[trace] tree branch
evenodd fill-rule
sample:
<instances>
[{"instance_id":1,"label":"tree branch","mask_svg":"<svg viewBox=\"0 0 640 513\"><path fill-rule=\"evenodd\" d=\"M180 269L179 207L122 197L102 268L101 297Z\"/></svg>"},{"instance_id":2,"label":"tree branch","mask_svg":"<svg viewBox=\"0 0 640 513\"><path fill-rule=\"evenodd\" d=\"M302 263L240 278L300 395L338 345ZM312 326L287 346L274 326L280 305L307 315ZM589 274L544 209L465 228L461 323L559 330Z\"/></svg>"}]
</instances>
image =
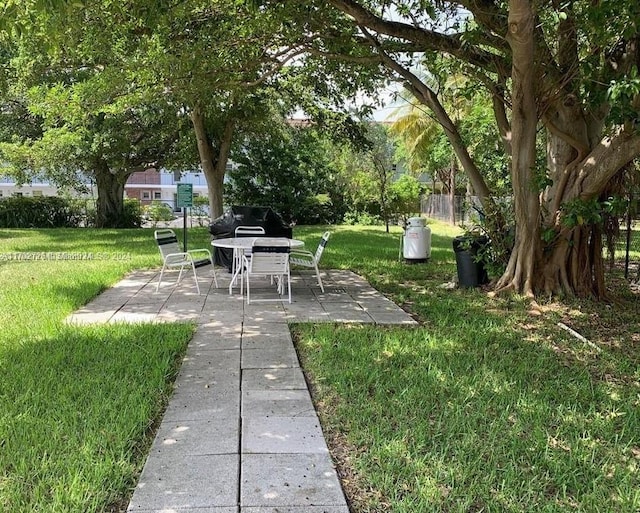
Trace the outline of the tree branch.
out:
<instances>
[{"instance_id":1,"label":"tree branch","mask_svg":"<svg viewBox=\"0 0 640 513\"><path fill-rule=\"evenodd\" d=\"M455 56L466 62L479 66L483 68L496 71L498 61L504 61L504 57L485 51L479 47L461 43L461 38L457 35L447 35L424 29L403 22L386 20L374 14L359 3L353 0L329 0L329 3L339 10L352 17L359 26L363 26L378 33L404 40L411 41L415 44L419 45L420 51L441 51ZM509 67L508 63L504 62L505 67Z\"/></svg>"},{"instance_id":2,"label":"tree branch","mask_svg":"<svg viewBox=\"0 0 640 513\"><path fill-rule=\"evenodd\" d=\"M490 199L490 192L483 178L469 154L466 146L463 142L455 124L452 120L434 92L413 73L386 54L382 49L378 48L379 54L384 64L406 80L406 87L413 95L433 111L439 124L443 127L445 133L471 182L476 193L485 205ZM362 33L377 45L376 40L365 27L360 27Z\"/></svg>"}]
</instances>

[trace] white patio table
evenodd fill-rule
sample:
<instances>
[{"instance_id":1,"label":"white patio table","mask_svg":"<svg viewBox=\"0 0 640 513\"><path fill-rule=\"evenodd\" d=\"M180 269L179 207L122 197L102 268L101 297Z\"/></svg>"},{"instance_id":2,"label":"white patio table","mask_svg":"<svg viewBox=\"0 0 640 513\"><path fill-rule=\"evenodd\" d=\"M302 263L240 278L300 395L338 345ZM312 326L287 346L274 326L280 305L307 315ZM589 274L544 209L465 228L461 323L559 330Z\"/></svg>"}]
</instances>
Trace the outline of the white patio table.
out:
<instances>
[{"instance_id":1,"label":"white patio table","mask_svg":"<svg viewBox=\"0 0 640 513\"><path fill-rule=\"evenodd\" d=\"M236 237L213 239L211 244L214 248L225 248L240 252L243 254L245 250L250 249L257 238L274 238L267 235L257 237ZM238 277L242 272L242 266L234 270L229 287L229 294L232 295L233 286L236 282ZM293 249L304 247L304 242L297 239L287 239L289 243L289 247Z\"/></svg>"}]
</instances>

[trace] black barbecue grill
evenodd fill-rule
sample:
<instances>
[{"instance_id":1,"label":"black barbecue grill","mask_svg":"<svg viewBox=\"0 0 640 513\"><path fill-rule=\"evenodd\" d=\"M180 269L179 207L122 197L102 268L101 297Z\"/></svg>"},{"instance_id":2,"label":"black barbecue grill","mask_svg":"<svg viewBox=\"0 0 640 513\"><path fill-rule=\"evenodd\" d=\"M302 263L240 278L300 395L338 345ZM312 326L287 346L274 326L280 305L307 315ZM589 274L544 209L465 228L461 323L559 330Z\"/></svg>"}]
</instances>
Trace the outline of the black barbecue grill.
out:
<instances>
[{"instance_id":1,"label":"black barbecue grill","mask_svg":"<svg viewBox=\"0 0 640 513\"><path fill-rule=\"evenodd\" d=\"M251 206L232 206L225 211L223 215L213 220L209 226L209 230L214 240L215 239L235 237L235 229L239 226L258 226L264 228L265 232L265 236L274 237L283 237L292 238L292 230L291 226L287 225L280 216L269 207ZM225 266L230 270L232 266L233 249L215 248L215 264Z\"/></svg>"}]
</instances>

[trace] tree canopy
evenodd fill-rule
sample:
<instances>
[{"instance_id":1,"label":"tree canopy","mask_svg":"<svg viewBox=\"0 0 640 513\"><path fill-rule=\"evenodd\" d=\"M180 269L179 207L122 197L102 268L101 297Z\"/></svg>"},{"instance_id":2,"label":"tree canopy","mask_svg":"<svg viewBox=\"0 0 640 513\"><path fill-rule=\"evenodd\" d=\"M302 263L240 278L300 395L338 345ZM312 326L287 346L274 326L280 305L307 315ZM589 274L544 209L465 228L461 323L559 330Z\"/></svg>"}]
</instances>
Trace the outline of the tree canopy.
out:
<instances>
[{"instance_id":1,"label":"tree canopy","mask_svg":"<svg viewBox=\"0 0 640 513\"><path fill-rule=\"evenodd\" d=\"M3 1L5 59L14 63L12 76L5 76L5 91L11 90L11 80L24 86L13 95L24 95L33 87L47 87L50 95L61 86L60 97L96 86L96 106L107 89L99 83L119 84L127 100L114 97L113 106L100 108L96 118L124 115L128 104L156 108L162 103L173 108L177 124L188 118L194 133L183 155L196 155L207 177L213 214L220 212L225 165L239 130L249 130L265 118L265 95L286 90L295 97L319 99L326 105L346 105L360 92L388 80L399 80L438 122L486 212L494 217L495 237L511 231L496 209L498 192L472 142L464 136L463 120L455 116L455 103L445 98L449 88L444 77L460 76L492 105L496 135L493 144L509 158L516 235L509 262L496 287L529 294L554 293L606 296L602 256L602 211L640 150L638 120L640 116L639 39L640 7L635 0L595 1L460 0L456 1L376 0L283 1L267 0L188 0L176 3L165 0L96 1L91 3L36 0L17 2ZM47 111L48 122L41 111L25 105L12 111L19 116L26 112L45 129L69 129L73 124ZM19 130L41 130L35 122ZM295 103L286 102L279 107L284 111ZM434 84L424 77L441 77Z\"/></svg>"},{"instance_id":2,"label":"tree canopy","mask_svg":"<svg viewBox=\"0 0 640 513\"><path fill-rule=\"evenodd\" d=\"M594 2L583 0L530 2L526 0L417 2L413 0L372 1L331 0L324 2L289 3L291 16L312 12L316 21L306 24L311 28L324 27L309 38L309 53L354 62L377 63L405 85L417 99L429 108L443 129L475 191L490 212L494 208L495 196L450 111L442 100L443 89L436 89L416 71L416 64L435 73L458 73L486 92L493 105L494 118L504 152L510 157L512 189L516 219L516 238L509 264L497 287L530 294L551 292L605 297L601 251L601 226L597 222L572 224L569 212L578 205L597 204L608 191L613 179L640 153L640 134L637 129L640 110L638 71L640 7L636 1ZM546 147L546 157L538 160L535 148Z\"/></svg>"}]
</instances>

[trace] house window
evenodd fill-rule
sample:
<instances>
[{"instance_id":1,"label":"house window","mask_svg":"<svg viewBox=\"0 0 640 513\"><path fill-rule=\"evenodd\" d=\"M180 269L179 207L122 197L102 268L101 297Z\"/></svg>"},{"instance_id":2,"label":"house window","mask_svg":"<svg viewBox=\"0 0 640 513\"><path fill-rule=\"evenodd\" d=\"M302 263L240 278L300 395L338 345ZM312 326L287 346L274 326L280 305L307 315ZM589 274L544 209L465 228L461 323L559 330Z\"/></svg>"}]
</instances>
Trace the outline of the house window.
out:
<instances>
[{"instance_id":1,"label":"house window","mask_svg":"<svg viewBox=\"0 0 640 513\"><path fill-rule=\"evenodd\" d=\"M3 197L3 192L4 191L0 190L0 197Z\"/></svg>"},{"instance_id":2,"label":"house window","mask_svg":"<svg viewBox=\"0 0 640 513\"><path fill-rule=\"evenodd\" d=\"M33 196L36 197L41 197L43 196L43 192L39 190L34 190L33 192Z\"/></svg>"},{"instance_id":3,"label":"house window","mask_svg":"<svg viewBox=\"0 0 640 513\"><path fill-rule=\"evenodd\" d=\"M162 193L159 191L154 191L153 195L155 200L159 200L162 199Z\"/></svg>"},{"instance_id":4,"label":"house window","mask_svg":"<svg viewBox=\"0 0 640 513\"><path fill-rule=\"evenodd\" d=\"M150 191L142 191L142 200L150 200L151 198L151 196Z\"/></svg>"},{"instance_id":5,"label":"house window","mask_svg":"<svg viewBox=\"0 0 640 513\"><path fill-rule=\"evenodd\" d=\"M22 197L25 195L21 192L17 192L13 194L15 195L13 196L18 197Z\"/></svg>"}]
</instances>

